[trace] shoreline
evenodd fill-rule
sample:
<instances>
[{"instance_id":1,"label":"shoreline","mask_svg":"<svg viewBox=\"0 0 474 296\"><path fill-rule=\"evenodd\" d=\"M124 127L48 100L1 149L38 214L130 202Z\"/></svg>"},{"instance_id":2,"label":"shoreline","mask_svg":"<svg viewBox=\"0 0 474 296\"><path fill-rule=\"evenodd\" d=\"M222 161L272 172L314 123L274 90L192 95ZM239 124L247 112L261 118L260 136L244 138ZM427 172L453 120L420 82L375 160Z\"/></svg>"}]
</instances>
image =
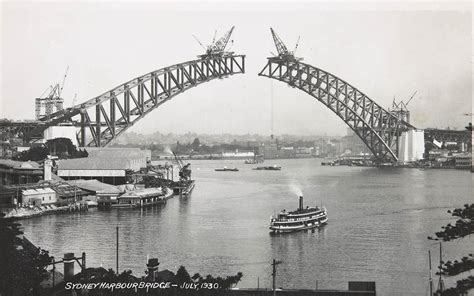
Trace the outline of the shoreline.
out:
<instances>
[{"instance_id":1,"label":"shoreline","mask_svg":"<svg viewBox=\"0 0 474 296\"><path fill-rule=\"evenodd\" d=\"M57 213L72 212L77 212L88 211L88 205L86 204L76 203L78 204L74 204L65 206L58 206L60 207L50 205L48 209L46 206L37 207L29 208L15 208L2 212L5 214L4 218L14 218L18 220L32 218L34 217L48 215Z\"/></svg>"}]
</instances>

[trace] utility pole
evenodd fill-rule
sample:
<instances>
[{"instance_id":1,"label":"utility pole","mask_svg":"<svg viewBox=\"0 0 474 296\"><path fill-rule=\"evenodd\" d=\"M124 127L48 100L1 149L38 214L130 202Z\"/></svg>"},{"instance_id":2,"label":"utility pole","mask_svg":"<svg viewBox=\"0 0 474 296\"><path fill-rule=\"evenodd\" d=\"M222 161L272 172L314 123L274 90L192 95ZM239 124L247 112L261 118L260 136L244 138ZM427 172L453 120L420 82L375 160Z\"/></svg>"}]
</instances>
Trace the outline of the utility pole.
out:
<instances>
[{"instance_id":1,"label":"utility pole","mask_svg":"<svg viewBox=\"0 0 474 296\"><path fill-rule=\"evenodd\" d=\"M277 265L282 263L282 261L278 261L274 259L273 258L272 269L272 277L273 281L272 284L273 296L276 296L276 269Z\"/></svg>"},{"instance_id":2,"label":"utility pole","mask_svg":"<svg viewBox=\"0 0 474 296\"><path fill-rule=\"evenodd\" d=\"M441 271L442 273L442 244L440 241L440 255L439 272L439 277L438 290L441 296L443 294L444 288L444 283L443 281Z\"/></svg>"},{"instance_id":3,"label":"utility pole","mask_svg":"<svg viewBox=\"0 0 474 296\"><path fill-rule=\"evenodd\" d=\"M429 249L429 296L433 296L433 283L432 274L431 257L431 253Z\"/></svg>"},{"instance_id":4,"label":"utility pole","mask_svg":"<svg viewBox=\"0 0 474 296\"><path fill-rule=\"evenodd\" d=\"M119 272L119 228L117 225L116 230L116 273L118 276Z\"/></svg>"}]
</instances>

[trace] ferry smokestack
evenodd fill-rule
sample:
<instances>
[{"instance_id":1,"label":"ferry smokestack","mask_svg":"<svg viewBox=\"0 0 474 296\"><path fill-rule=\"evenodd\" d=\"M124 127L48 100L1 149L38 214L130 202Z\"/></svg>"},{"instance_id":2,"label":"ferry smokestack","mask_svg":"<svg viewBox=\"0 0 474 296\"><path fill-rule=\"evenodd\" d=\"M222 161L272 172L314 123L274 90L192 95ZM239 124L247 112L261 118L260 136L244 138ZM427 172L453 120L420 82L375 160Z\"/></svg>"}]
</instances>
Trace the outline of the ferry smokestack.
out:
<instances>
[{"instance_id":1,"label":"ferry smokestack","mask_svg":"<svg viewBox=\"0 0 474 296\"><path fill-rule=\"evenodd\" d=\"M299 196L299 209L302 210L303 208L303 196Z\"/></svg>"}]
</instances>

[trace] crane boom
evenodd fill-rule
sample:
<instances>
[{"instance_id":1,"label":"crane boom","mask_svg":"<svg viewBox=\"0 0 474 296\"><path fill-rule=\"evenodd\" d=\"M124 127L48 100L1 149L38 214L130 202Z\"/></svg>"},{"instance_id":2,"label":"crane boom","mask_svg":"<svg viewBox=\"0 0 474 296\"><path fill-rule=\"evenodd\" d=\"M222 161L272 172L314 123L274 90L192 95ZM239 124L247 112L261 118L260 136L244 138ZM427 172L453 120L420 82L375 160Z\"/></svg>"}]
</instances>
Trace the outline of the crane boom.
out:
<instances>
[{"instance_id":1,"label":"crane boom","mask_svg":"<svg viewBox=\"0 0 474 296\"><path fill-rule=\"evenodd\" d=\"M69 67L68 65L65 73L65 74L63 78L63 81L62 81L60 89L58 91L58 97L61 97L61 94L64 87L65 82L67 77Z\"/></svg>"},{"instance_id":2,"label":"crane boom","mask_svg":"<svg viewBox=\"0 0 474 296\"><path fill-rule=\"evenodd\" d=\"M273 39L279 55L288 55L289 53L289 52L286 46L276 33L274 32L273 28L270 28Z\"/></svg>"},{"instance_id":3,"label":"crane boom","mask_svg":"<svg viewBox=\"0 0 474 296\"><path fill-rule=\"evenodd\" d=\"M192 35L193 37L204 50L208 50L206 48L195 35Z\"/></svg>"},{"instance_id":4,"label":"crane boom","mask_svg":"<svg viewBox=\"0 0 474 296\"><path fill-rule=\"evenodd\" d=\"M299 35L294 49L293 54L296 54L297 49L299 45L300 40L300 36Z\"/></svg>"},{"instance_id":5,"label":"crane boom","mask_svg":"<svg viewBox=\"0 0 474 296\"><path fill-rule=\"evenodd\" d=\"M406 104L405 102L405 106L407 106L414 97L416 95L417 91L418 90L416 90L407 102Z\"/></svg>"},{"instance_id":6,"label":"crane boom","mask_svg":"<svg viewBox=\"0 0 474 296\"><path fill-rule=\"evenodd\" d=\"M206 51L206 53L198 56L199 57L203 59L206 59L212 56L221 56L229 54L229 52L225 52L226 46L227 46L235 26L232 26L232 27L226 34L216 41L215 40L217 31L216 31L213 39L211 44L207 46L207 48L203 46L201 42L193 35L193 36L198 42Z\"/></svg>"},{"instance_id":7,"label":"crane boom","mask_svg":"<svg viewBox=\"0 0 474 296\"><path fill-rule=\"evenodd\" d=\"M273 39L278 53L278 57L277 58L285 60L293 60L299 61L303 59L301 58L295 57L294 52L290 52L279 36L277 35L273 29L274 28L270 28ZM298 37L298 40L295 46L295 51L297 50L299 43L300 37Z\"/></svg>"},{"instance_id":8,"label":"crane boom","mask_svg":"<svg viewBox=\"0 0 474 296\"><path fill-rule=\"evenodd\" d=\"M233 27L222 37L213 44L211 50L216 53L219 53L224 51L226 46L227 46L228 42L233 31L235 26L231 26Z\"/></svg>"}]
</instances>

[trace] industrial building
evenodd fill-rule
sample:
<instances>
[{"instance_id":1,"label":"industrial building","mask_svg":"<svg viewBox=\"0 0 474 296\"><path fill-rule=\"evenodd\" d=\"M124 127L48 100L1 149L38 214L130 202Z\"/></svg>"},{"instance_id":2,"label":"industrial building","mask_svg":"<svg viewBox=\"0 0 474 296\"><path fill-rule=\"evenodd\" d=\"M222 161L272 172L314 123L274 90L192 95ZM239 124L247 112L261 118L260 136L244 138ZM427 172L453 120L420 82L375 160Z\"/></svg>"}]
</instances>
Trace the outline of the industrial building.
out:
<instances>
[{"instance_id":1,"label":"industrial building","mask_svg":"<svg viewBox=\"0 0 474 296\"><path fill-rule=\"evenodd\" d=\"M88 194L87 192L77 187L60 180L51 180L47 181L41 181L37 183L33 183L14 185L8 185L0 186L0 208L14 208L20 206L29 206L27 205L38 206L52 204L59 206L69 204L82 199L82 197Z\"/></svg>"},{"instance_id":2,"label":"industrial building","mask_svg":"<svg viewBox=\"0 0 474 296\"><path fill-rule=\"evenodd\" d=\"M151 159L151 151L147 150L143 150L136 148L85 148L89 155L87 158L82 158L62 160L57 162L57 175L65 180L69 180L84 179L89 180L94 179L107 184L116 185L125 184L127 181L127 173L139 171L141 168L145 168Z\"/></svg>"},{"instance_id":3,"label":"industrial building","mask_svg":"<svg viewBox=\"0 0 474 296\"><path fill-rule=\"evenodd\" d=\"M69 181L68 183L77 187L89 193L89 195L82 197L84 199L96 202L100 204L101 203L108 202L106 203L116 202L118 196L125 191L120 189L116 186L100 182L94 179L90 180L79 180Z\"/></svg>"},{"instance_id":4,"label":"industrial building","mask_svg":"<svg viewBox=\"0 0 474 296\"><path fill-rule=\"evenodd\" d=\"M29 205L39 206L49 204L55 204L57 201L57 193L52 189L48 187L44 188L36 188L26 189L22 190L22 203L25 204L31 204Z\"/></svg>"},{"instance_id":5,"label":"industrial building","mask_svg":"<svg viewBox=\"0 0 474 296\"><path fill-rule=\"evenodd\" d=\"M0 185L21 184L33 183L43 179L43 169L38 163L31 161L24 162L5 159L0 159Z\"/></svg>"}]
</instances>

